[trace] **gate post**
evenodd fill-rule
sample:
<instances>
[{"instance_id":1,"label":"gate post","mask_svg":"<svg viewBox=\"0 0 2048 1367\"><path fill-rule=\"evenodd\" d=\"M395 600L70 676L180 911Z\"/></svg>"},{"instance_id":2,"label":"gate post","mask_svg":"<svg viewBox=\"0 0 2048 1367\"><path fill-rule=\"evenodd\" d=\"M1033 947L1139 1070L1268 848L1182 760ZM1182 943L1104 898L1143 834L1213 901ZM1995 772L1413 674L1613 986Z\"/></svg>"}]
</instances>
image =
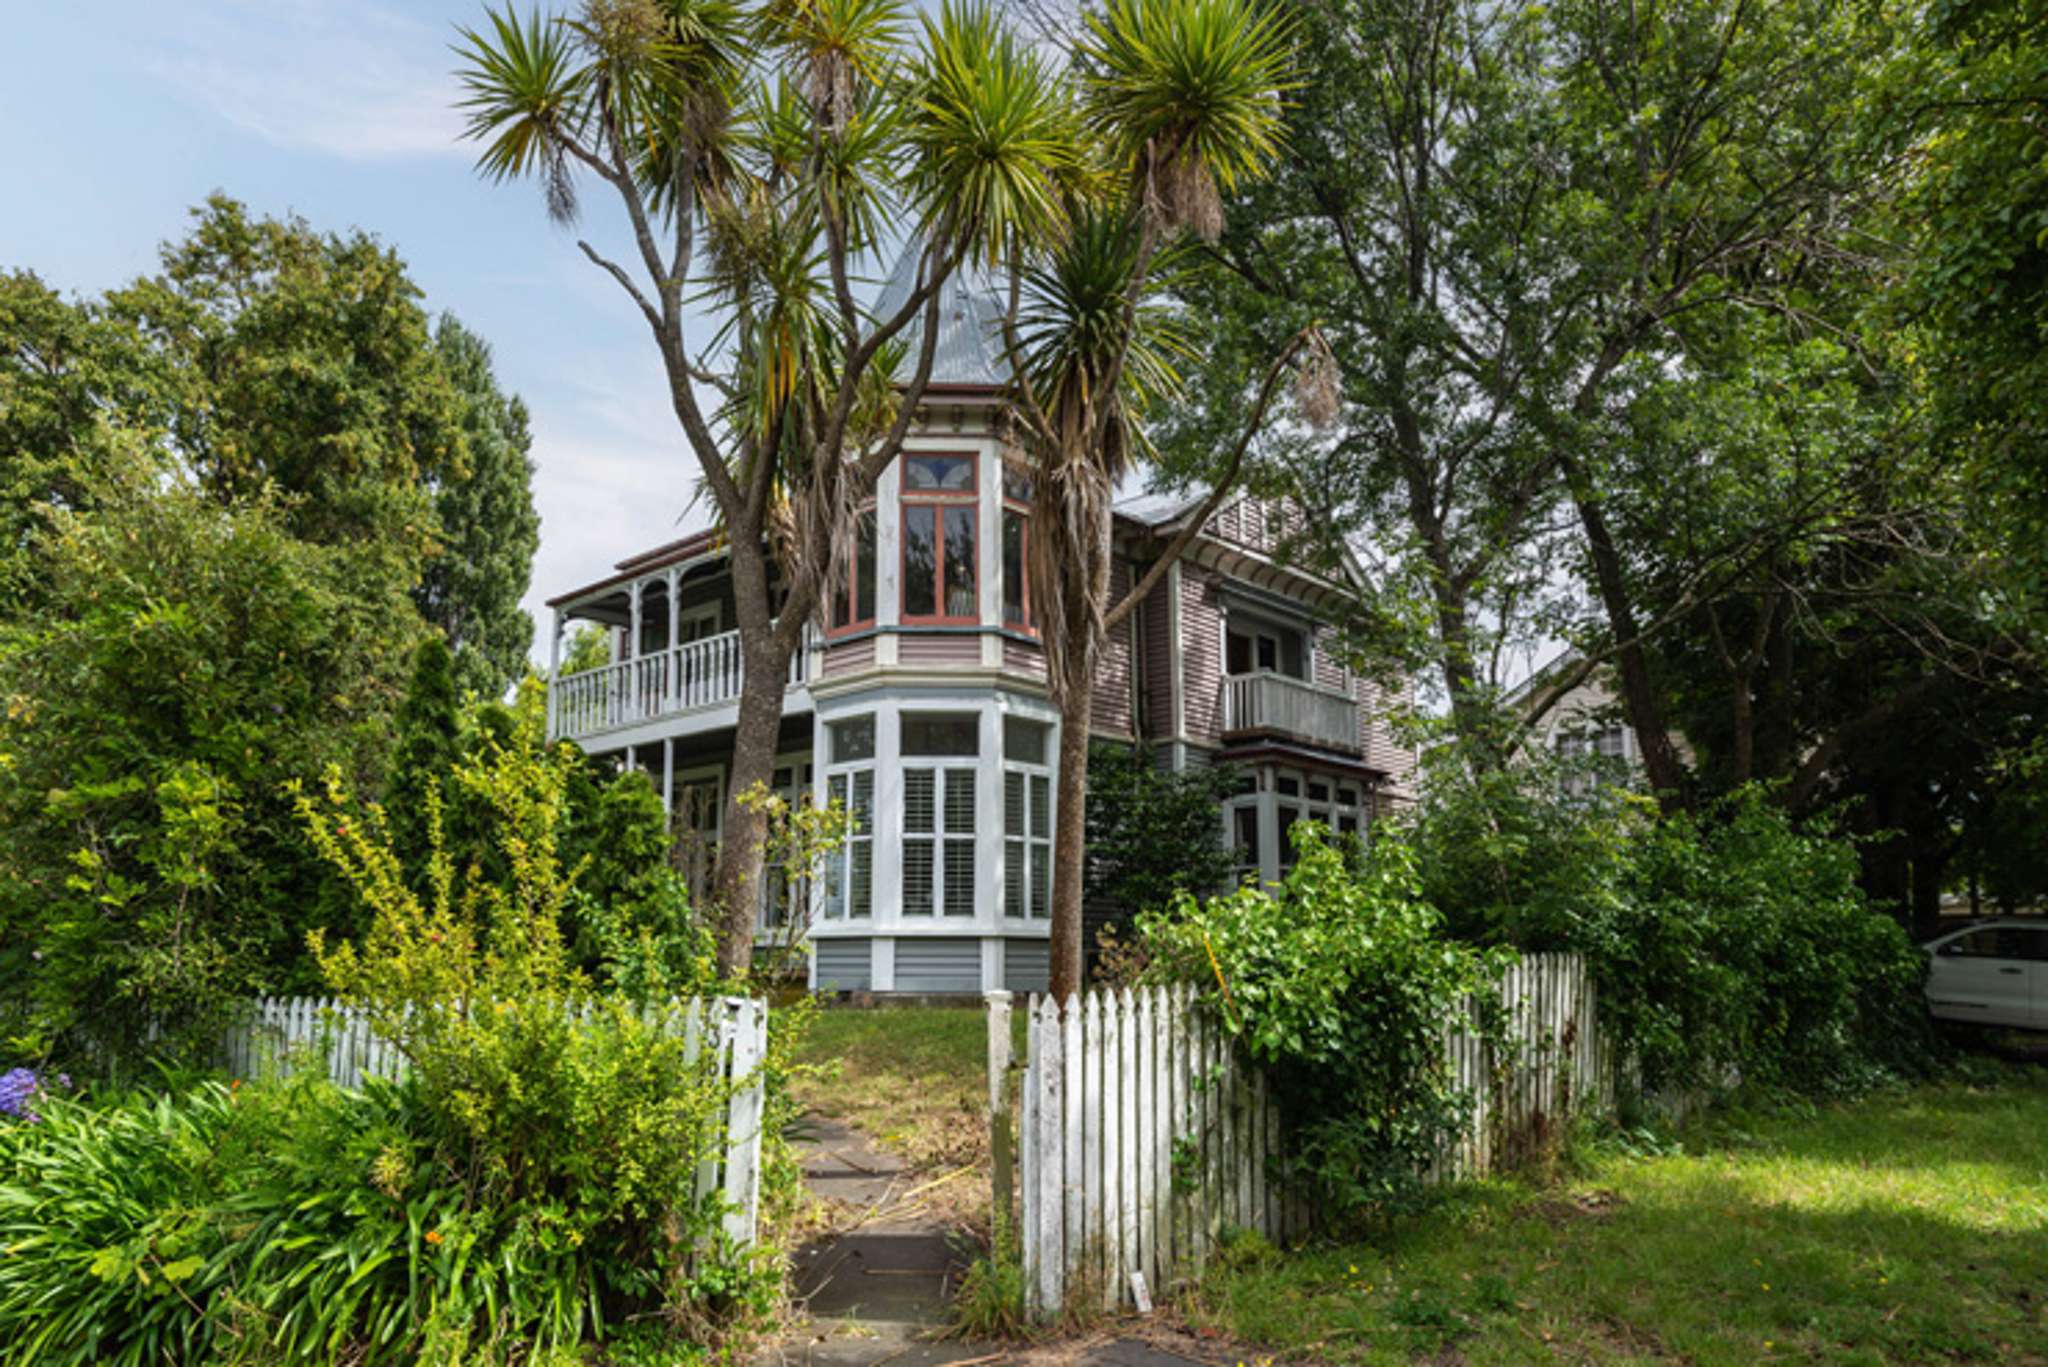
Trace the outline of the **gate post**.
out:
<instances>
[{"instance_id":1,"label":"gate post","mask_svg":"<svg viewBox=\"0 0 2048 1367\"><path fill-rule=\"evenodd\" d=\"M989 1112L992 1159L992 1219L999 1240L1005 1228L1014 1229L1012 1204L1014 1188L1013 1143L1008 1079L1012 1065L1011 993L1003 990L986 991L988 1035L987 1050Z\"/></svg>"}]
</instances>

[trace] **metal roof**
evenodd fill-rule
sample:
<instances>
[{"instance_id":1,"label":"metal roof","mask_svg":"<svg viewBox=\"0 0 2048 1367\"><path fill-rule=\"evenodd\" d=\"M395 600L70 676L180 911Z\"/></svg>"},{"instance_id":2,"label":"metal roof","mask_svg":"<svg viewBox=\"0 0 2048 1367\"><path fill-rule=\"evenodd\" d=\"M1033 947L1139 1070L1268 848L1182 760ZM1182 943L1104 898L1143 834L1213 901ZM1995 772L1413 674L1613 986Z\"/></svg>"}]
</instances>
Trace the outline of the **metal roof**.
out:
<instances>
[{"instance_id":1,"label":"metal roof","mask_svg":"<svg viewBox=\"0 0 2048 1367\"><path fill-rule=\"evenodd\" d=\"M1157 527L1173 521L1182 514L1193 509L1206 496L1205 492L1181 493L1146 492L1120 499L1114 503L1113 510L1117 515L1150 526Z\"/></svg>"},{"instance_id":2,"label":"metal roof","mask_svg":"<svg viewBox=\"0 0 2048 1367\"><path fill-rule=\"evenodd\" d=\"M1008 383L1010 369L1004 356L1001 334L1004 295L994 279L984 268L964 264L954 270L940 290L938 338L929 383L940 386L1001 387ZM900 310L913 294L925 241L920 235L909 242L877 296L872 313L876 319L888 319ZM922 342L924 310L898 334L906 349L897 378L906 380L914 369Z\"/></svg>"}]
</instances>

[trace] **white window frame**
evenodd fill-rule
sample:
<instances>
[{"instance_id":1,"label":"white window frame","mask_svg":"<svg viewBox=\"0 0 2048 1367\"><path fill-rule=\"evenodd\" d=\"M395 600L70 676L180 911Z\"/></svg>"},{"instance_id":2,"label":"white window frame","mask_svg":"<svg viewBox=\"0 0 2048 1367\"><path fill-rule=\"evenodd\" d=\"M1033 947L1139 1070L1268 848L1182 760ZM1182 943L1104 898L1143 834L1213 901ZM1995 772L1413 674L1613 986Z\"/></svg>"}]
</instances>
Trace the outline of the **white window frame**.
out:
<instances>
[{"instance_id":1,"label":"white window frame","mask_svg":"<svg viewBox=\"0 0 2048 1367\"><path fill-rule=\"evenodd\" d=\"M779 932L787 922L775 919L778 911L786 918L789 908L780 901L786 895L795 905L805 908L805 920L809 921L814 889L808 876L799 876L791 889L776 871L764 869L758 903L757 932ZM815 785L813 757L809 750L777 757L773 770L789 770L789 780L781 785L771 784L771 790L794 808L808 801ZM840 855L836 852L826 858L826 872L829 885L832 864L838 861Z\"/></svg>"},{"instance_id":2,"label":"white window frame","mask_svg":"<svg viewBox=\"0 0 2048 1367\"><path fill-rule=\"evenodd\" d=\"M1003 846L1002 914L1007 921L1049 922L1052 873L1052 829L1056 798L1054 783L1055 726L1034 718L1003 715L998 726L998 742L1001 747ZM1012 720L1040 728L1044 738L1044 759L1038 762L1011 758L1007 744L1007 727ZM1021 787L1025 830L1016 833L1010 829L1011 812L1010 789L1013 774ZM1042 783L1043 809L1034 821L1033 788ZM1021 886L1022 916L1012 910L1012 886Z\"/></svg>"},{"instance_id":3,"label":"white window frame","mask_svg":"<svg viewBox=\"0 0 2048 1367\"><path fill-rule=\"evenodd\" d=\"M910 924L960 924L977 918L978 865L976 825L981 813L984 736L981 711L932 708L897 712L900 793L897 828L899 856L900 918ZM904 732L913 721L939 717L971 723L976 740L975 755L912 755L903 742ZM909 851L913 843L930 842L932 859L929 909L912 909ZM912 831L910 821L910 793L914 779L927 774L931 776L933 821L931 831ZM948 857L956 846L965 847L967 884L965 911L949 910ZM973 807L963 829L954 829L949 818L949 798L963 785Z\"/></svg>"},{"instance_id":4,"label":"white window frame","mask_svg":"<svg viewBox=\"0 0 2048 1367\"><path fill-rule=\"evenodd\" d=\"M874 832L875 825L877 768L875 752L862 758L838 761L834 747L833 725L867 720L876 730L875 750L879 750L880 715L869 713L831 719L824 728L827 762L822 769L821 805L838 798L853 819L842 847L828 858L822 919L837 922L873 921L876 878ZM852 907L856 855L864 850L867 861L866 907L856 910ZM867 781L866 820L862 821L857 795L862 777Z\"/></svg>"}]
</instances>

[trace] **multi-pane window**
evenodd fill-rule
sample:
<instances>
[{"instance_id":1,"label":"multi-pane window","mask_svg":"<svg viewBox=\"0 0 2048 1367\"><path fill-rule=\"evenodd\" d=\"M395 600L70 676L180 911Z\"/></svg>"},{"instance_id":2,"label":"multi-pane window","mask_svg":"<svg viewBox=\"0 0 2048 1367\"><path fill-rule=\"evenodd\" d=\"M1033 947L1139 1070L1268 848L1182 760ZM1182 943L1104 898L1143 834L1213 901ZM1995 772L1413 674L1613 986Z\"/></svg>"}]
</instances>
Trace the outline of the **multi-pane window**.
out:
<instances>
[{"instance_id":1,"label":"multi-pane window","mask_svg":"<svg viewBox=\"0 0 2048 1367\"><path fill-rule=\"evenodd\" d=\"M850 819L847 840L828 860L825 914L828 919L857 919L872 916L875 718L871 715L827 723L827 797L844 807Z\"/></svg>"},{"instance_id":2,"label":"multi-pane window","mask_svg":"<svg viewBox=\"0 0 2048 1367\"><path fill-rule=\"evenodd\" d=\"M1049 916L1052 816L1051 772L1049 764L1049 725L1011 716L1004 721L1003 744L1004 816L1004 915L1016 918L1045 918Z\"/></svg>"},{"instance_id":3,"label":"multi-pane window","mask_svg":"<svg viewBox=\"0 0 2048 1367\"><path fill-rule=\"evenodd\" d=\"M979 620L978 577L979 558L977 488L974 456L903 456L901 614L904 621L973 623Z\"/></svg>"},{"instance_id":4,"label":"multi-pane window","mask_svg":"<svg viewBox=\"0 0 2048 1367\"><path fill-rule=\"evenodd\" d=\"M876 619L876 521L873 509L867 509L858 516L852 559L848 567L845 582L834 589L831 604L831 627L835 630L849 630L872 625Z\"/></svg>"},{"instance_id":5,"label":"multi-pane window","mask_svg":"<svg viewBox=\"0 0 2048 1367\"><path fill-rule=\"evenodd\" d=\"M1226 806L1227 835L1234 853L1233 882L1240 884L1247 882L1257 883L1263 877L1262 844L1260 836L1261 799L1258 779L1248 775L1241 779L1236 794Z\"/></svg>"},{"instance_id":6,"label":"multi-pane window","mask_svg":"<svg viewBox=\"0 0 2048 1367\"><path fill-rule=\"evenodd\" d=\"M1002 529L1002 564L1003 625L1014 629L1029 630L1032 625L1028 566L1031 506L1033 497L1032 477L1029 471L1014 462L1004 465Z\"/></svg>"},{"instance_id":7,"label":"multi-pane window","mask_svg":"<svg viewBox=\"0 0 2048 1367\"><path fill-rule=\"evenodd\" d=\"M1308 678L1308 654L1304 647L1304 634L1299 630L1234 619L1226 634L1225 648L1226 674L1240 676L1258 672L1278 673L1297 679Z\"/></svg>"},{"instance_id":8,"label":"multi-pane window","mask_svg":"<svg viewBox=\"0 0 2048 1367\"><path fill-rule=\"evenodd\" d=\"M808 920L812 888L808 870L793 866L766 868L762 881L762 907L761 926L765 929L776 929L788 925L793 909L800 923ZM793 763L775 768L771 784L772 791L793 807L808 800L813 780L812 765Z\"/></svg>"},{"instance_id":9,"label":"multi-pane window","mask_svg":"<svg viewBox=\"0 0 2048 1367\"><path fill-rule=\"evenodd\" d=\"M975 913L975 833L978 771L974 761L979 752L979 718L973 714L905 714L902 718L901 751L904 758L902 830L902 912L907 917L929 916L970 917Z\"/></svg>"}]
</instances>

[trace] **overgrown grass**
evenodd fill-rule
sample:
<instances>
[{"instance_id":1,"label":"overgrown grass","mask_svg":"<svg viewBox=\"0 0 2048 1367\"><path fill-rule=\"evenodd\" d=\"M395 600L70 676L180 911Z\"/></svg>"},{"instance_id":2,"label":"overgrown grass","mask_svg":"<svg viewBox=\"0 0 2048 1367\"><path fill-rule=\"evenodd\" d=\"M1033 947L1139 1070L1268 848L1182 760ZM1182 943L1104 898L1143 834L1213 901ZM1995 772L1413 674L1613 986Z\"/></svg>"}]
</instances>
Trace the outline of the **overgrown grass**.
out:
<instances>
[{"instance_id":1,"label":"overgrown grass","mask_svg":"<svg viewBox=\"0 0 2048 1367\"><path fill-rule=\"evenodd\" d=\"M971 1008L832 1009L821 1013L806 1044L802 1062L827 1066L824 1076L804 1078L795 1090L798 1101L815 1113L848 1123L924 1170L986 1163L987 1044L985 1011ZM1020 1049L1022 1013L1016 1019Z\"/></svg>"},{"instance_id":2,"label":"overgrown grass","mask_svg":"<svg viewBox=\"0 0 2048 1367\"><path fill-rule=\"evenodd\" d=\"M2048 1076L2014 1072L1993 1086L1946 1085L1877 1094L1858 1103L1742 1121L1724 1119L1682 1151L1656 1155L1595 1148L1578 1179L1548 1191L1506 1182L1470 1188L1376 1245L1243 1255L1215 1268L1187 1306L1195 1324L1272 1347L1286 1358L1335 1363L1407 1362L1420 1357L1483 1363L1619 1361L1916 1363L1940 1360L2048 1364Z\"/></svg>"}]
</instances>

